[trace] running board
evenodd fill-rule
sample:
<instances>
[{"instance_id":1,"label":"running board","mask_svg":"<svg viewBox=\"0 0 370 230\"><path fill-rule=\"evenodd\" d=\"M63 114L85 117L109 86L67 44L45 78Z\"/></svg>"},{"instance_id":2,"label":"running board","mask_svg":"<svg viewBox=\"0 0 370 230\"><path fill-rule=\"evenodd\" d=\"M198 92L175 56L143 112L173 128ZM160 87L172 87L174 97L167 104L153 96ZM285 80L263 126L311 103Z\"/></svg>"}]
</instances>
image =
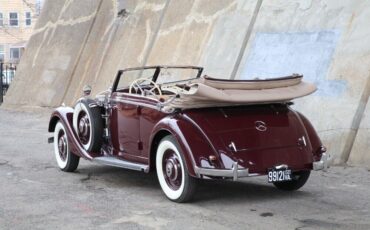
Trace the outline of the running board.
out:
<instances>
[{"instance_id":1,"label":"running board","mask_svg":"<svg viewBox=\"0 0 370 230\"><path fill-rule=\"evenodd\" d=\"M95 157L97 158L93 158L92 161L102 164L112 166L117 167L134 170L138 171L149 172L149 166L147 165L142 164L134 163L127 161L119 159L112 157Z\"/></svg>"}]
</instances>

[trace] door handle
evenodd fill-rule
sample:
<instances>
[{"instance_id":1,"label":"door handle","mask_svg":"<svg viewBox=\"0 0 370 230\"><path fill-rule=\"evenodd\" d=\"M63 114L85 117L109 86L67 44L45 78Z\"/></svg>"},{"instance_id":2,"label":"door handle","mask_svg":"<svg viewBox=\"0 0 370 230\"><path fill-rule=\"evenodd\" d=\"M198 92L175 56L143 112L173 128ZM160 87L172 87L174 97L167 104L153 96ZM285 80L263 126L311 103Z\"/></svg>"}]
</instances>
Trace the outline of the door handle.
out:
<instances>
[{"instance_id":1,"label":"door handle","mask_svg":"<svg viewBox=\"0 0 370 230\"><path fill-rule=\"evenodd\" d=\"M141 106L137 106L136 109L138 115L141 115L142 107Z\"/></svg>"}]
</instances>

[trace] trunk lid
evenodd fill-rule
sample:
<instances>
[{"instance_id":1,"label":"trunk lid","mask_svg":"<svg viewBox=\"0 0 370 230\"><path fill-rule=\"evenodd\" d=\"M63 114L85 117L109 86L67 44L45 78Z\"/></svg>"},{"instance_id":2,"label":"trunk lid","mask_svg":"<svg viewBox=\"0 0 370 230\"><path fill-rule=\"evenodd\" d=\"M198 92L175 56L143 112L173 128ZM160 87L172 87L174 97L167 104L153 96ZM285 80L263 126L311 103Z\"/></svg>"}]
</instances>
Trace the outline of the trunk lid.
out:
<instances>
[{"instance_id":1,"label":"trunk lid","mask_svg":"<svg viewBox=\"0 0 370 230\"><path fill-rule=\"evenodd\" d=\"M310 162L310 155L310 146L307 141L306 132L302 124L296 114L285 105L281 104L270 104L268 105L260 105L233 107L213 108L193 110L188 110L187 115L197 123L211 141L214 146L219 152L220 156L227 167L226 158L231 158L232 161L237 161L245 167L254 168L256 172L280 164L287 164L291 167L299 167Z\"/></svg>"}]
</instances>

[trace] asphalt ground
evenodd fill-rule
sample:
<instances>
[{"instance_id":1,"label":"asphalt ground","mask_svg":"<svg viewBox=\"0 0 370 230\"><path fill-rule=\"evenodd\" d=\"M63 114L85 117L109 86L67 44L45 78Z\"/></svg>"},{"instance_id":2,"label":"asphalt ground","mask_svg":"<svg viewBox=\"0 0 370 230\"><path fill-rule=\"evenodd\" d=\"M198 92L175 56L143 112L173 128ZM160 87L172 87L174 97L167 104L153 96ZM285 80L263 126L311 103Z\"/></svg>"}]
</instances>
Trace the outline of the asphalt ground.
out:
<instances>
[{"instance_id":1,"label":"asphalt ground","mask_svg":"<svg viewBox=\"0 0 370 230\"><path fill-rule=\"evenodd\" d=\"M206 181L202 182L192 203L184 204L176 204L166 199L160 188L155 173L148 174L100 165L83 160L75 173L65 173L58 169L54 158L52 145L47 143L47 138L52 135L47 132L47 128L50 111L44 110L27 109L28 112L3 110L0 106L0 229L151 229L366 229L370 229L370 172L367 168L344 167L333 167L327 172L312 172L310 179L301 190L294 192L285 192L277 190L273 185L267 183L267 177L246 178L238 182L224 181Z\"/></svg>"}]
</instances>

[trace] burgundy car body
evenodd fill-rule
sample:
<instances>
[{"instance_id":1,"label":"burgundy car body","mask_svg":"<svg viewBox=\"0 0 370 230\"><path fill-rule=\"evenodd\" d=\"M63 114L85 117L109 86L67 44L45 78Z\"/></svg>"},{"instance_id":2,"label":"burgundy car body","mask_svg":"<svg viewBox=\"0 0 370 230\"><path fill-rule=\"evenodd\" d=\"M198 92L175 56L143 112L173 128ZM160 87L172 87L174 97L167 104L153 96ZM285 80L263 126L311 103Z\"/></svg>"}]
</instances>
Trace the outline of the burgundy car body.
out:
<instances>
[{"instance_id":1,"label":"burgundy car body","mask_svg":"<svg viewBox=\"0 0 370 230\"><path fill-rule=\"evenodd\" d=\"M158 105L159 101L152 98L114 91L109 93L109 106L110 110L109 125L110 138L105 140L100 152L88 152L82 146L75 131L72 126L73 108L67 107L59 107L52 113L49 125L49 132L53 132L57 121L61 121L67 129L68 140L72 153L88 160L92 160L104 156L111 156L123 161L141 165L140 169L145 172L155 169L154 160L156 149L160 140L166 135L171 134L175 137L185 157L188 172L191 176L201 178L228 178L227 174L218 176L217 170L231 170L248 169L246 176L266 175L268 169L280 165L287 165L293 171L310 170L315 169L314 163L320 161L325 150L318 136L310 122L301 114L293 110L290 102L224 107L189 109L183 110L177 109L170 113L162 111ZM209 169L215 169L216 173L209 175L205 172ZM316 169L323 169L322 164ZM237 169L233 168L237 162ZM90 106L99 106L97 103Z\"/></svg>"}]
</instances>

